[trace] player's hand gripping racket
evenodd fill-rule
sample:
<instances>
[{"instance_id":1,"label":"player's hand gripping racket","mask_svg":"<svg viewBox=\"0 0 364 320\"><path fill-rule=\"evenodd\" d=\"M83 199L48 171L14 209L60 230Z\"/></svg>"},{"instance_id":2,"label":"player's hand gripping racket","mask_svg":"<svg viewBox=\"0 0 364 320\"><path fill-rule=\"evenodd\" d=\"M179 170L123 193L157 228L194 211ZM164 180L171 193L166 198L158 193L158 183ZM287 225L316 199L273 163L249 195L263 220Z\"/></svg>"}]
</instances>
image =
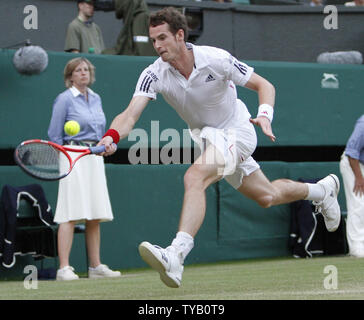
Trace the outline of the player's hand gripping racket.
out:
<instances>
[{"instance_id":1,"label":"player's hand gripping racket","mask_svg":"<svg viewBox=\"0 0 364 320\"><path fill-rule=\"evenodd\" d=\"M66 177L72 170L78 160L86 155L102 153L106 150L104 145L93 147L80 149L62 146L52 142L38 139L33 140L28 140L23 142L15 149L14 158L17 164L28 174L36 178L43 180L57 180ZM80 153L73 161L68 152Z\"/></svg>"}]
</instances>

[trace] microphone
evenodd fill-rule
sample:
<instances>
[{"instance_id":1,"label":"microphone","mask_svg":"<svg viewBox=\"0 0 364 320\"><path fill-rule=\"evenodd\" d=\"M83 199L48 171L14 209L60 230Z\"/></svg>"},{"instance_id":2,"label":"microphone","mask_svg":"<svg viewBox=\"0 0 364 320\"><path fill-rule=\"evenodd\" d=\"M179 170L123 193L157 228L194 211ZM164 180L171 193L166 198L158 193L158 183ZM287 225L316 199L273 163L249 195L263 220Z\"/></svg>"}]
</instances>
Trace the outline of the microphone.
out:
<instances>
[{"instance_id":1,"label":"microphone","mask_svg":"<svg viewBox=\"0 0 364 320\"><path fill-rule=\"evenodd\" d=\"M335 52L326 52L322 53L317 57L317 61L318 63L339 64L362 64L363 62L363 58L362 54L358 51L339 51Z\"/></svg>"},{"instance_id":2,"label":"microphone","mask_svg":"<svg viewBox=\"0 0 364 320\"><path fill-rule=\"evenodd\" d=\"M24 46L18 49L15 53L13 59L13 63L16 69L20 74L27 75L32 75L39 74L45 70L48 65L48 54L44 49L39 46L32 45L28 39Z\"/></svg>"}]
</instances>

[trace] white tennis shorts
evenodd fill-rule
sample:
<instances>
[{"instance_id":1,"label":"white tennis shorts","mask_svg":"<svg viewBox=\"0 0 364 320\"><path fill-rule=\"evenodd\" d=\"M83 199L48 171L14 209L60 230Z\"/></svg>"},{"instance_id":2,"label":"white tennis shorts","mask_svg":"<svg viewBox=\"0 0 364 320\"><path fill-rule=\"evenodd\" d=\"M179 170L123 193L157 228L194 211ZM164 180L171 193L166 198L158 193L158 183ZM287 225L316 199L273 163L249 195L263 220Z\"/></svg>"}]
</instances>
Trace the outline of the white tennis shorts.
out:
<instances>
[{"instance_id":1,"label":"white tennis shorts","mask_svg":"<svg viewBox=\"0 0 364 320\"><path fill-rule=\"evenodd\" d=\"M231 185L236 189L240 187L244 176L248 176L253 172L260 168L259 164L250 156L255 150L257 143L257 136L253 125L249 121L244 121L242 126L238 128L220 129L209 127L205 127L201 130L196 130L190 131L191 137L198 144L202 153L211 143L223 155L225 164L224 168L221 173L222 177Z\"/></svg>"}]
</instances>

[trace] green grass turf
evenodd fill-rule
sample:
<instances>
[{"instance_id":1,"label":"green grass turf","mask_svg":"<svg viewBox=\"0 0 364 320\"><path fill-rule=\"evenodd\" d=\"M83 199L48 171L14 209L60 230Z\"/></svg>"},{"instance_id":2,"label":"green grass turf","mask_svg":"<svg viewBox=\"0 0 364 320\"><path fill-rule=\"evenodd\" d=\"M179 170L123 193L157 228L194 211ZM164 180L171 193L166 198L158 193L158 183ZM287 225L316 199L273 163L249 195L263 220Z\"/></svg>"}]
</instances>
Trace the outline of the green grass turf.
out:
<instances>
[{"instance_id":1,"label":"green grass turf","mask_svg":"<svg viewBox=\"0 0 364 320\"><path fill-rule=\"evenodd\" d=\"M108 300L205 300L301 300L306 299L310 300L355 299L364 299L364 259L360 259L343 256L339 257L325 257L309 259L282 258L276 259L248 260L200 265L186 265L183 277L182 286L177 289L168 288L159 279L159 275L151 269L133 270L122 271L123 275L120 279L106 279L90 280L84 277L77 281L64 282L50 281L38 281L38 289L25 289L22 281L1 281L0 286L0 299L9 299L13 300L30 299L55 300L59 299ZM324 288L324 279L331 275L324 272L325 266L332 265L337 268L338 288L329 290Z\"/></svg>"}]
</instances>

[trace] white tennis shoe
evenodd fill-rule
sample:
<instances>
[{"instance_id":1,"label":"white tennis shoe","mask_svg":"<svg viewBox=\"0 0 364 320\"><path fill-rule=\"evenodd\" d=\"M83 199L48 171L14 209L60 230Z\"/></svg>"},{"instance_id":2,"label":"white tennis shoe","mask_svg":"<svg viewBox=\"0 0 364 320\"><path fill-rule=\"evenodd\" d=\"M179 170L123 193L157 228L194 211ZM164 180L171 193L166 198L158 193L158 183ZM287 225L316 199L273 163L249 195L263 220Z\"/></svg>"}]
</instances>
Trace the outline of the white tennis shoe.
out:
<instances>
[{"instance_id":1,"label":"white tennis shoe","mask_svg":"<svg viewBox=\"0 0 364 320\"><path fill-rule=\"evenodd\" d=\"M337 198L339 191L340 187L340 183L338 178L335 174L331 174L317 182L319 184L323 186L325 191L325 196L323 200L318 202L314 201L312 202L316 207L316 212L320 212L323 215L326 227L329 232L336 231L340 223L341 215L340 207L338 203Z\"/></svg>"},{"instance_id":2,"label":"white tennis shoe","mask_svg":"<svg viewBox=\"0 0 364 320\"><path fill-rule=\"evenodd\" d=\"M57 270L56 279L58 281L65 281L78 280L79 278L79 276L78 275L74 273L74 268L70 266L66 266L61 269L59 269Z\"/></svg>"},{"instance_id":3,"label":"white tennis shoe","mask_svg":"<svg viewBox=\"0 0 364 320\"><path fill-rule=\"evenodd\" d=\"M139 252L143 260L148 264L155 270L160 274L160 278L165 285L172 288L176 288L180 287L182 279L183 267L181 254L177 253L174 247L170 246L165 249L160 247L156 245L153 245L148 242L142 242L139 246Z\"/></svg>"},{"instance_id":4,"label":"white tennis shoe","mask_svg":"<svg viewBox=\"0 0 364 320\"><path fill-rule=\"evenodd\" d=\"M89 267L88 273L88 277L92 279L103 278L114 278L121 277L121 275L120 271L114 271L110 269L107 265L101 264L95 268L93 268Z\"/></svg>"}]
</instances>

